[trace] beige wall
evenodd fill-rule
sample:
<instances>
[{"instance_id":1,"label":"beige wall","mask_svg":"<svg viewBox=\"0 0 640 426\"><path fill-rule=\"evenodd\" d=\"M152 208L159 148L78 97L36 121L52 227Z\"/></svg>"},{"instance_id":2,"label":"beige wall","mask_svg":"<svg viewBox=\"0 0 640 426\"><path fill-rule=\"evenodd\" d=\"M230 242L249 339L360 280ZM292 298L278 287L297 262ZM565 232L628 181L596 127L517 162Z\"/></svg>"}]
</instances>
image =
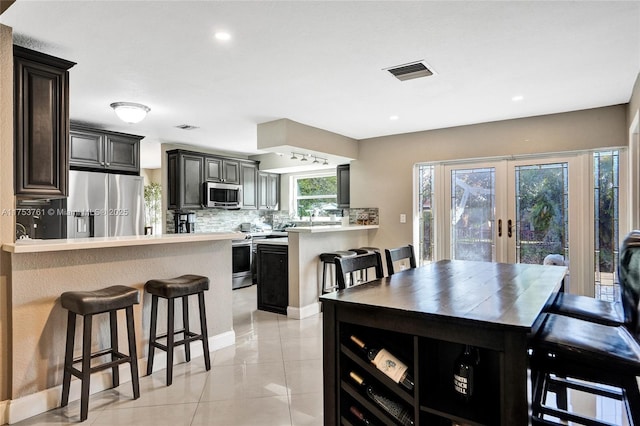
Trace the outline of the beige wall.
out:
<instances>
[{"instance_id":1,"label":"beige wall","mask_svg":"<svg viewBox=\"0 0 640 426\"><path fill-rule=\"evenodd\" d=\"M369 244L382 248L398 246L412 241L413 175L413 165L422 162L480 158L580 150L627 145L626 104L602 108L473 125L368 139L360 141L359 158L351 163L351 207L379 207L380 228ZM407 223L401 224L398 217L402 213L407 214Z\"/></svg>"},{"instance_id":2,"label":"beige wall","mask_svg":"<svg viewBox=\"0 0 640 426\"><path fill-rule=\"evenodd\" d=\"M0 212L12 210L14 206L13 183L13 68L12 35L11 28L0 25L0 182L4 183L0 187ZM10 258L8 254L0 251L0 402L11 398L10 389L11 371L9 367L11 361L10 356L11 343L9 334L10 320L9 312ZM0 217L0 245L4 242L13 242L14 235L14 217L3 213ZM0 404L0 425L3 421L2 404Z\"/></svg>"},{"instance_id":3,"label":"beige wall","mask_svg":"<svg viewBox=\"0 0 640 426\"><path fill-rule=\"evenodd\" d=\"M144 186L148 185L151 183L155 183L162 184L162 171L159 167L158 169L141 169L140 174L144 179Z\"/></svg>"},{"instance_id":4,"label":"beige wall","mask_svg":"<svg viewBox=\"0 0 640 426\"><path fill-rule=\"evenodd\" d=\"M640 73L639 73L635 82L628 106L627 125L629 127L640 109Z\"/></svg>"}]
</instances>

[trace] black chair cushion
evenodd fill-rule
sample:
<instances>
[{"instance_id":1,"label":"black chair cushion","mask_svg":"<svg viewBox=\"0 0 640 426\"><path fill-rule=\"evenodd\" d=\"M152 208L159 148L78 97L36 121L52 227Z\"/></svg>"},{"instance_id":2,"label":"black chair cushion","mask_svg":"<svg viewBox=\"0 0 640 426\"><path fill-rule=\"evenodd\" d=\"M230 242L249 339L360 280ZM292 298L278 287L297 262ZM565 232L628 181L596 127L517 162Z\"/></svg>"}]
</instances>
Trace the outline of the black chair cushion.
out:
<instances>
[{"instance_id":1,"label":"black chair cushion","mask_svg":"<svg viewBox=\"0 0 640 426\"><path fill-rule=\"evenodd\" d=\"M94 314L125 308L134 304L138 304L140 299L138 289L120 285L117 285L94 291L76 291L64 292L61 296L61 303L62 307L77 314L83 315Z\"/></svg>"},{"instance_id":2,"label":"black chair cushion","mask_svg":"<svg viewBox=\"0 0 640 426\"><path fill-rule=\"evenodd\" d=\"M209 289L209 279L203 276L187 274L179 277L167 279L155 279L147 281L144 288L150 294L166 298L172 298L185 296L198 293Z\"/></svg>"},{"instance_id":3,"label":"black chair cushion","mask_svg":"<svg viewBox=\"0 0 640 426\"><path fill-rule=\"evenodd\" d=\"M549 312L556 313L606 325L618 326L624 324L624 315L620 304L604 301L590 297L563 293L559 293L556 300L553 305L549 308Z\"/></svg>"},{"instance_id":4,"label":"black chair cushion","mask_svg":"<svg viewBox=\"0 0 640 426\"><path fill-rule=\"evenodd\" d=\"M357 255L357 253L353 251L337 251L335 252L329 252L320 254L320 260L323 262L328 263L332 263L332 265L335 261L335 258L340 257L352 257Z\"/></svg>"},{"instance_id":5,"label":"black chair cushion","mask_svg":"<svg viewBox=\"0 0 640 426\"><path fill-rule=\"evenodd\" d=\"M561 357L566 356L575 362L582 362L608 369L618 369L630 374L636 375L640 374L640 345L624 326L608 326L561 315L553 314L548 314L542 328L536 337L534 345L534 350L548 351Z\"/></svg>"},{"instance_id":6,"label":"black chair cushion","mask_svg":"<svg viewBox=\"0 0 640 426\"><path fill-rule=\"evenodd\" d=\"M637 336L640 334L640 322L638 308L640 300L640 230L633 230L624 240L620 251L619 260L619 279L622 291L621 296L626 323L629 330Z\"/></svg>"}]
</instances>

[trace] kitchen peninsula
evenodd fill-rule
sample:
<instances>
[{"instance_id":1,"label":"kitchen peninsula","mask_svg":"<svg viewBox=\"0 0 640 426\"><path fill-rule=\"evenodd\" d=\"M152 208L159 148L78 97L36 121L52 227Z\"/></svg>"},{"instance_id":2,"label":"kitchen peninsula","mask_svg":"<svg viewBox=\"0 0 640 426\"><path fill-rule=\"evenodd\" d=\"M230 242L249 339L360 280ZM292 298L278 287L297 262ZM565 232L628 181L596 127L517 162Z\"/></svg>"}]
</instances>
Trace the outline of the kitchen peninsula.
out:
<instances>
[{"instance_id":1,"label":"kitchen peninsula","mask_svg":"<svg viewBox=\"0 0 640 426\"><path fill-rule=\"evenodd\" d=\"M322 274L322 267L318 257L321 253L367 246L379 227L378 225L350 225L344 226L336 225L314 226L288 228L288 237L289 305L287 309L287 316L298 319L305 318L320 312L319 291Z\"/></svg>"},{"instance_id":2,"label":"kitchen peninsula","mask_svg":"<svg viewBox=\"0 0 640 426\"><path fill-rule=\"evenodd\" d=\"M210 277L210 290L205 292L210 350L215 350L235 343L235 335L232 327L231 296L231 239L238 237L235 232L186 234L100 238L87 238L68 240L23 240L10 244L3 244L2 249L10 254L10 304L11 326L10 330L12 371L11 386L12 397L9 407L8 421L13 423L58 406L63 373L64 347L67 314L58 301L60 294L66 291L99 289L113 285L131 286L143 292L144 283L151 278L168 278L186 274L196 274ZM140 371L145 371L150 317L150 298L145 295L134 309L135 325ZM93 327L101 346L108 341L108 316L95 318L100 325ZM92 380L92 393L109 387L109 380L102 380L97 373ZM71 400L79 398L79 381L72 381ZM126 347L126 334L123 320L119 332L120 346ZM202 345L193 344L192 357L202 354ZM120 373L122 382L128 379L128 370L124 367ZM159 316L166 315L166 306L160 304ZM164 361L156 360L157 369L164 369ZM182 362L185 356L176 351L177 362ZM197 312L197 301L193 299L191 310ZM194 330L199 328L197 318L192 318Z\"/></svg>"}]
</instances>

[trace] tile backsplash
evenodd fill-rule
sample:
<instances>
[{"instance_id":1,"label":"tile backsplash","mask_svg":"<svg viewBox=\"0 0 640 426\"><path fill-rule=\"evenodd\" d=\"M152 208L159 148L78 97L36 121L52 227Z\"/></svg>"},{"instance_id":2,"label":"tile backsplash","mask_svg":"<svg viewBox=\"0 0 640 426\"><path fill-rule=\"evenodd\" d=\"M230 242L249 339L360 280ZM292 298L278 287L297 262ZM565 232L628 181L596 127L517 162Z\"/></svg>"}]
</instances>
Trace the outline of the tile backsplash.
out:
<instances>
[{"instance_id":1,"label":"tile backsplash","mask_svg":"<svg viewBox=\"0 0 640 426\"><path fill-rule=\"evenodd\" d=\"M271 225L276 229L281 222L291 222L289 211L245 210L202 209L193 211L196 215L196 232L215 232L238 231L241 223L249 223L256 224L263 223ZM375 225L379 224L378 208L355 208L353 209L345 209L343 214L348 215L350 224L368 224ZM166 233L174 233L173 211L168 211L166 218ZM303 226L303 222L298 225Z\"/></svg>"}]
</instances>

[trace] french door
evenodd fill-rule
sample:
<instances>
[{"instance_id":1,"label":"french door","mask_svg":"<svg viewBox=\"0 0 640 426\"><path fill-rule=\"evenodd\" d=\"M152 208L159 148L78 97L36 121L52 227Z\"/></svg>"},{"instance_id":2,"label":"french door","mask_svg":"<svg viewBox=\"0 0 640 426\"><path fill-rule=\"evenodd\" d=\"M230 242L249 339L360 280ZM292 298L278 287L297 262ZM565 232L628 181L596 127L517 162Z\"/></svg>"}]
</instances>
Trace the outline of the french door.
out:
<instances>
[{"instance_id":1,"label":"french door","mask_svg":"<svg viewBox=\"0 0 640 426\"><path fill-rule=\"evenodd\" d=\"M580 191L579 173L570 173L579 167L575 157L563 157L511 160L446 165L441 168L442 196L438 199L443 200L440 218L435 225L442 237L437 239L442 243L436 250L440 258L517 263L529 263L542 264L546 256L554 254L556 259L568 259L572 251L570 234L576 215L572 216L573 206L571 194L574 189Z\"/></svg>"}]
</instances>

